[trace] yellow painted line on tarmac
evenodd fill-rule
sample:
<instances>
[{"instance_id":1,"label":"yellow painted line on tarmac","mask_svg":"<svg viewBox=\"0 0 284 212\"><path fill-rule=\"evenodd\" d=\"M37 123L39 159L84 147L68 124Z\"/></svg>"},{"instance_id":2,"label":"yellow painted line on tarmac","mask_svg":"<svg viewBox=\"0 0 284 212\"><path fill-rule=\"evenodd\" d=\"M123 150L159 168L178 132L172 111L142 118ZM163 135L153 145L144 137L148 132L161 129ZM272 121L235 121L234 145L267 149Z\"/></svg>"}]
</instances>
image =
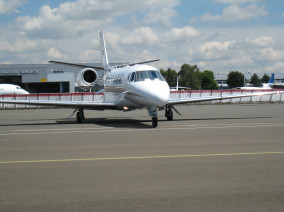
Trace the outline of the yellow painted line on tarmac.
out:
<instances>
[{"instance_id":1,"label":"yellow painted line on tarmac","mask_svg":"<svg viewBox=\"0 0 284 212\"><path fill-rule=\"evenodd\" d=\"M48 160L40 160L20 161L0 161L0 164L8 164L27 163L38 163L57 162L64 162L93 161L115 160L121 160L140 159L152 159L171 158L180 158L199 157L205 157L224 156L233 156L252 155L265 155L280 154L284 154L284 152L255 152L251 153L233 153L213 154L208 154L188 155L177 155L157 156L146 156L128 157L124 157L104 158L90 158L72 159L68 159Z\"/></svg>"}]
</instances>

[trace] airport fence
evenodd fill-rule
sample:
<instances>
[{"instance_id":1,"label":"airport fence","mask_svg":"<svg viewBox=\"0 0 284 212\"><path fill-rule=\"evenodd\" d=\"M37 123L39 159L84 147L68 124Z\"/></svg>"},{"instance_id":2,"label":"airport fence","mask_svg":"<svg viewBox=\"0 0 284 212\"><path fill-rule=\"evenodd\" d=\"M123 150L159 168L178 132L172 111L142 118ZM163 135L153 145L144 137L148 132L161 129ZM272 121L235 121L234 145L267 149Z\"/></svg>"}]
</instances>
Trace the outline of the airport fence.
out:
<instances>
[{"instance_id":1,"label":"airport fence","mask_svg":"<svg viewBox=\"0 0 284 212\"><path fill-rule=\"evenodd\" d=\"M34 100L57 101L89 101L100 102L104 100L104 94L100 93L101 94L91 93L53 93L51 94L39 94L17 95L0 95L0 99L11 100ZM260 92L282 91L284 90L223 90L191 90L187 91L171 91L170 99L186 98L208 96L222 96L236 94L248 94ZM219 101L221 100L213 101L209 103L245 103L268 102L284 102L284 93L280 93L276 94L266 95L261 96L245 97L225 100ZM34 108L42 108L46 106L43 106L22 105L16 104L4 104L0 104L0 109L11 109Z\"/></svg>"}]
</instances>

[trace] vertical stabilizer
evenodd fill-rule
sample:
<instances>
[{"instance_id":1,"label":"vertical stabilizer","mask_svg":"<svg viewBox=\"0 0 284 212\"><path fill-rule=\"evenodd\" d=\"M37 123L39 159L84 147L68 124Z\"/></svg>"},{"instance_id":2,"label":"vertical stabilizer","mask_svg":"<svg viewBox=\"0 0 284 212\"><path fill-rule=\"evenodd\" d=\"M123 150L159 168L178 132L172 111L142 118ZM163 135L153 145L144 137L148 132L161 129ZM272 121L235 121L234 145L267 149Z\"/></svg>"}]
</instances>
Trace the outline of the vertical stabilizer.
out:
<instances>
[{"instance_id":1,"label":"vertical stabilizer","mask_svg":"<svg viewBox=\"0 0 284 212\"><path fill-rule=\"evenodd\" d=\"M101 52L101 56L102 64L105 70L105 71L109 71L110 70L110 66L108 60L106 48L104 36L103 32L101 30L100 35L100 42Z\"/></svg>"},{"instance_id":2,"label":"vertical stabilizer","mask_svg":"<svg viewBox=\"0 0 284 212\"><path fill-rule=\"evenodd\" d=\"M274 74L272 74L270 80L269 79L268 84L273 84L274 82Z\"/></svg>"},{"instance_id":3,"label":"vertical stabilizer","mask_svg":"<svg viewBox=\"0 0 284 212\"><path fill-rule=\"evenodd\" d=\"M177 77L177 81L176 88L177 92L179 89L179 77Z\"/></svg>"}]
</instances>

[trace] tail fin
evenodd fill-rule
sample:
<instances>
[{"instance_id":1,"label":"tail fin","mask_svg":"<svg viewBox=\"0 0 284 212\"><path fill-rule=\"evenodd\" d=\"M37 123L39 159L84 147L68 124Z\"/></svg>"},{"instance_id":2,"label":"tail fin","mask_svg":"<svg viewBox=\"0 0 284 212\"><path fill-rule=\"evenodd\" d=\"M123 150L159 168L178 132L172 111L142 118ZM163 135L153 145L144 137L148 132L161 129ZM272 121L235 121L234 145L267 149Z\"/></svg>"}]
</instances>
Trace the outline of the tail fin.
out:
<instances>
[{"instance_id":1,"label":"tail fin","mask_svg":"<svg viewBox=\"0 0 284 212\"><path fill-rule=\"evenodd\" d=\"M270 80L269 79L268 84L273 84L274 82L274 74L272 74Z\"/></svg>"},{"instance_id":2,"label":"tail fin","mask_svg":"<svg viewBox=\"0 0 284 212\"><path fill-rule=\"evenodd\" d=\"M105 71L109 71L110 69L110 65L109 65L107 53L106 48L104 36L103 32L101 30L100 34L100 38L101 52L101 56L102 64L105 70Z\"/></svg>"}]
</instances>

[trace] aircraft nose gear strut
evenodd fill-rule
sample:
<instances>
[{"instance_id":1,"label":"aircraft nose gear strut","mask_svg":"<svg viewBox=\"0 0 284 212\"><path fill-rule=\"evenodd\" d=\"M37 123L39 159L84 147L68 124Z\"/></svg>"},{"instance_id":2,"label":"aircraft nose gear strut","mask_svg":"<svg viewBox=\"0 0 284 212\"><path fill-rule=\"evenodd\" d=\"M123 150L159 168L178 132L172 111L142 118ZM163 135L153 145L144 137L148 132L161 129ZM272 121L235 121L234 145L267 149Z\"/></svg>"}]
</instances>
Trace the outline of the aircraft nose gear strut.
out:
<instances>
[{"instance_id":1,"label":"aircraft nose gear strut","mask_svg":"<svg viewBox=\"0 0 284 212\"><path fill-rule=\"evenodd\" d=\"M152 106L148 108L148 112L149 116L152 116L152 127L155 128L158 126L158 112L157 107L153 106Z\"/></svg>"}]
</instances>

